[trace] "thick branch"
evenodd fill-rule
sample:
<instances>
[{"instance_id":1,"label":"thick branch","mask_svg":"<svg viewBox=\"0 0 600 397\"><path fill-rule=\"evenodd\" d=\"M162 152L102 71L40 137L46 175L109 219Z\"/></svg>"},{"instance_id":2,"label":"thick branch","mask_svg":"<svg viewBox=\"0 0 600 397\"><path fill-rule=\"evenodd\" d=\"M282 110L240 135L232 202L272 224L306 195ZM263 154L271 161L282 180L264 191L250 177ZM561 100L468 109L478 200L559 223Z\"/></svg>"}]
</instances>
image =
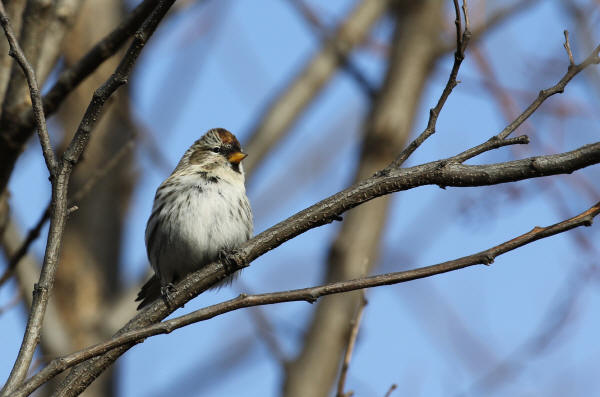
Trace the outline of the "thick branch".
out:
<instances>
[{"instance_id":1,"label":"thick branch","mask_svg":"<svg viewBox=\"0 0 600 397\"><path fill-rule=\"evenodd\" d=\"M573 151L554 155L536 157L496 164L471 166L453 162L450 158L410 168L393 170L373 176L302 211L261 233L246 243L234 254L229 257L231 264L212 263L189 275L176 286L176 291L171 294L172 309L161 300L156 300L131 320L115 336L120 336L158 322L199 294L237 270L247 266L250 262L294 237L311 229L330 223L346 211L374 198L394 192L425 185L456 186L485 186L556 174L569 173L600 162L600 142L582 147ZM60 388L58 395L71 396L81 392L106 368L135 343L129 342L75 367ZM431 275L431 267L403 273L402 280L406 281ZM456 263L448 262L439 265L437 274L471 265L467 260ZM320 287L324 293L337 293L351 290L345 282L331 287ZM474 257L476 263L488 263L498 254L481 253ZM376 285L401 282L385 278L377 280ZM300 295L299 300L315 300L312 294ZM358 288L370 287L372 281L360 282ZM536 232L531 235L537 239L541 236ZM515 243L523 240L510 240Z\"/></svg>"},{"instance_id":2,"label":"thick branch","mask_svg":"<svg viewBox=\"0 0 600 397\"><path fill-rule=\"evenodd\" d=\"M248 307L295 301L305 301L312 303L323 296L379 286L396 284L452 271L479 264L491 264L496 257L530 243L551 236L582 226L591 226L593 220L600 212L600 201L594 206L574 217L547 227L535 227L530 231L503 243L472 255L434 265L407 271L384 274L365 278L331 283L322 286L272 293L253 295L241 295L234 299L201 309L186 315L136 330L126 332L108 341L60 358L55 359L45 368L26 382L13 396L26 396L35 390L44 383L61 372L81 362L120 346L141 342L148 337L161 334L167 334L177 329L197 322L204 321L228 312Z\"/></svg>"}]
</instances>

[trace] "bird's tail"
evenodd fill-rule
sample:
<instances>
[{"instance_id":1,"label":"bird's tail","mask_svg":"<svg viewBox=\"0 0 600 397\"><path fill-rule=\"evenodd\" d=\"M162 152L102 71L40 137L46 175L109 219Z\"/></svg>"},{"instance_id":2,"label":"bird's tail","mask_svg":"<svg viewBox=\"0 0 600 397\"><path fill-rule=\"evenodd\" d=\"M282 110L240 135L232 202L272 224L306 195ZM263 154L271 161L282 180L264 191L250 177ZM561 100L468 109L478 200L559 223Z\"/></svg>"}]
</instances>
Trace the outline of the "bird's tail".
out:
<instances>
[{"instance_id":1,"label":"bird's tail","mask_svg":"<svg viewBox=\"0 0 600 397\"><path fill-rule=\"evenodd\" d=\"M161 296L161 289L160 282L155 274L142 286L142 287L135 300L136 302L141 301L136 310L140 310Z\"/></svg>"}]
</instances>

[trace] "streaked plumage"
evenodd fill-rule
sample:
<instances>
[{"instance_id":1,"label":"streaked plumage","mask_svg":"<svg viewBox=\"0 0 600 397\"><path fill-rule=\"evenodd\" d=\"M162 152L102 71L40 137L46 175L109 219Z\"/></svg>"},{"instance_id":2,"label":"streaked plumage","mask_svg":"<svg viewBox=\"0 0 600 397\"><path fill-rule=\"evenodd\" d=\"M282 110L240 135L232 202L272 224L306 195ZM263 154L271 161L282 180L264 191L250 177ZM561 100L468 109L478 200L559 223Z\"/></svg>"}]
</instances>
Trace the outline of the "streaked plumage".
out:
<instances>
[{"instance_id":1,"label":"streaked plumage","mask_svg":"<svg viewBox=\"0 0 600 397\"><path fill-rule=\"evenodd\" d=\"M240 162L245 156L235 136L225 129L218 128L210 130L187 150L173 172L157 189L152 212L147 224L145 236L148 257L155 274L142 288L136 300L141 300L138 310L166 292L177 281L186 275L217 259L220 252L234 249L250 238L253 230L253 223L251 209L245 193L243 168Z\"/></svg>"}]
</instances>

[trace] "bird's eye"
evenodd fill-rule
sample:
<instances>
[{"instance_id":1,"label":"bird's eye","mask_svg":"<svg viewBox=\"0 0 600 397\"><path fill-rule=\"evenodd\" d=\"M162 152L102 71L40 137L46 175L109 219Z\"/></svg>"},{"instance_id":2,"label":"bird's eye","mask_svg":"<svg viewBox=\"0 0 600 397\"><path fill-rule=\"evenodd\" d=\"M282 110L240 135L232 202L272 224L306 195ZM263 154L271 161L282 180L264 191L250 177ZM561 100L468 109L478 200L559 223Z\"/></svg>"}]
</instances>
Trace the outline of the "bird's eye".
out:
<instances>
[{"instance_id":1,"label":"bird's eye","mask_svg":"<svg viewBox=\"0 0 600 397\"><path fill-rule=\"evenodd\" d=\"M221 148L217 147L213 147L215 148L210 148L210 152L211 151L215 153L221 153Z\"/></svg>"}]
</instances>

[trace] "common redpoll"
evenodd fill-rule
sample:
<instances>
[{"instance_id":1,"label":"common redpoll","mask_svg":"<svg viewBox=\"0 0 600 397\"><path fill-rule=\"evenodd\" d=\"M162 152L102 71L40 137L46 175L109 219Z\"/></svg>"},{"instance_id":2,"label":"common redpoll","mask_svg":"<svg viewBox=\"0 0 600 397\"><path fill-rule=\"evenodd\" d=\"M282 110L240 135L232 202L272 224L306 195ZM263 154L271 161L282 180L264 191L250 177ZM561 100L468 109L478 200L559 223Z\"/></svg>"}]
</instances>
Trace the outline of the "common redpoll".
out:
<instances>
[{"instance_id":1,"label":"common redpoll","mask_svg":"<svg viewBox=\"0 0 600 397\"><path fill-rule=\"evenodd\" d=\"M145 238L148 257L155 274L142 288L136 300L141 302L137 308L140 309L162 295L169 302L168 295L174 283L186 275L216 260L221 253L233 250L251 237L253 230L253 222L251 210L245 191L243 168L241 162L247 155L243 153L236 137L225 129L217 128L210 130L192 145L185 153L173 172L157 189L151 214L146 227Z\"/></svg>"}]
</instances>

